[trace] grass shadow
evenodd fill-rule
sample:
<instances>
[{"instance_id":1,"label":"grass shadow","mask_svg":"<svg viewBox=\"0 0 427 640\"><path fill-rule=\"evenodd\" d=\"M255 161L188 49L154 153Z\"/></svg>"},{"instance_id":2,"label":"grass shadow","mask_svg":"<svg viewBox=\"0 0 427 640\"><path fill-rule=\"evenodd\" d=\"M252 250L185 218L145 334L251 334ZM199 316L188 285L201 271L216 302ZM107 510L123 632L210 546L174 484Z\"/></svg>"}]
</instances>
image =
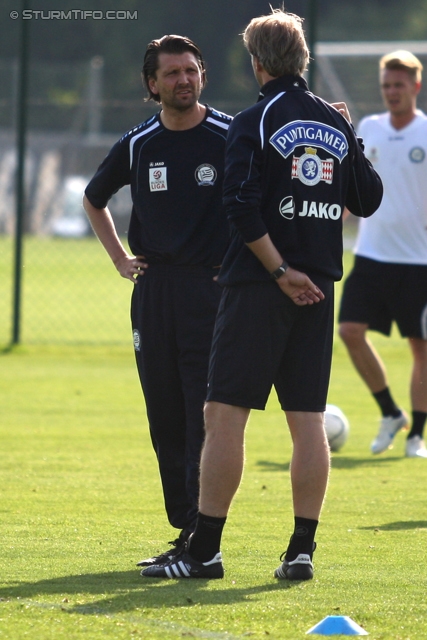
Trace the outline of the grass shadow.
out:
<instances>
[{"instance_id":1,"label":"grass shadow","mask_svg":"<svg viewBox=\"0 0 427 640\"><path fill-rule=\"evenodd\" d=\"M374 457L359 458L344 456L337 454L332 454L331 459L331 467L335 469L351 469L365 466L368 467L372 467L383 466L388 463L394 463L398 460L402 460L402 456Z\"/></svg>"},{"instance_id":2,"label":"grass shadow","mask_svg":"<svg viewBox=\"0 0 427 640\"><path fill-rule=\"evenodd\" d=\"M279 581L242 588L228 582L225 587L217 588L219 581L215 581L215 589L208 589L209 580L200 579L194 580L177 580L145 579L140 577L138 571L126 571L95 574L86 574L66 576L34 582L26 582L16 583L0 588L0 600L7 601L16 599L34 601L39 596L60 596L60 601L52 606L59 606L63 611L83 615L104 615L140 609L158 609L182 607L190 607L196 605L222 605L250 601L261 593L285 590L298 586L300 582ZM91 602L90 596L100 596ZM73 604L73 595L77 601ZM87 602L81 602L84 597Z\"/></svg>"},{"instance_id":3,"label":"grass shadow","mask_svg":"<svg viewBox=\"0 0 427 640\"><path fill-rule=\"evenodd\" d=\"M427 521L419 520L421 521L401 521L391 522L386 524L380 525L374 525L370 526L358 527L363 530L369 530L392 531L402 531L420 529L427 529Z\"/></svg>"},{"instance_id":4,"label":"grass shadow","mask_svg":"<svg viewBox=\"0 0 427 640\"><path fill-rule=\"evenodd\" d=\"M290 463L278 463L266 460L260 460L256 462L256 466L261 467L263 471L289 471L290 467Z\"/></svg>"},{"instance_id":5,"label":"grass shadow","mask_svg":"<svg viewBox=\"0 0 427 640\"><path fill-rule=\"evenodd\" d=\"M66 610L70 613L76 613L80 615L98 615L102 613L119 613L139 608L156 610L163 609L230 605L241 602L250 603L257 599L258 594L276 591L285 591L298 585L298 582L283 581L242 588L232 585L226 587L212 590L207 588L210 581L201 579L193 580L181 580L175 581L156 579L145 580L140 578L143 582L138 590L127 594L120 593L113 597L86 604L78 604Z\"/></svg>"},{"instance_id":6,"label":"grass shadow","mask_svg":"<svg viewBox=\"0 0 427 640\"><path fill-rule=\"evenodd\" d=\"M111 572L95 574L83 574L66 576L31 582L14 582L8 586L4 586L0 588L0 598L6 599L13 598L32 598L39 595L85 594L91 594L110 593L113 591L124 588L124 582L127 589L137 588L140 584L141 580L136 571L126 571L122 572Z\"/></svg>"},{"instance_id":7,"label":"grass shadow","mask_svg":"<svg viewBox=\"0 0 427 640\"><path fill-rule=\"evenodd\" d=\"M402 458L401 456L375 457L358 458L343 456L340 454L332 453L331 458L331 467L337 469L351 469L364 466L382 466L386 463L393 463ZM267 460L258 460L255 465L259 467L264 471L270 471L285 472L290 470L290 462L284 463L279 463Z\"/></svg>"},{"instance_id":8,"label":"grass shadow","mask_svg":"<svg viewBox=\"0 0 427 640\"><path fill-rule=\"evenodd\" d=\"M18 345L11 344L3 345L4 344L0 345L0 355L6 355L15 352L19 349Z\"/></svg>"}]
</instances>

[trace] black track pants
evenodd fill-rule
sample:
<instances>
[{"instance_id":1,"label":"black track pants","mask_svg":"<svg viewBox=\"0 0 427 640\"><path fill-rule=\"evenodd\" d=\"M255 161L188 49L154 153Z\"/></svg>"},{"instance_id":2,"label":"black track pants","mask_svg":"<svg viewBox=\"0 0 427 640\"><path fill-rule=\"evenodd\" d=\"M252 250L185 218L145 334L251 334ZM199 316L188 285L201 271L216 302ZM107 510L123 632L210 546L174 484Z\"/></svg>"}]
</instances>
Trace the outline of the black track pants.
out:
<instances>
[{"instance_id":1,"label":"black track pants","mask_svg":"<svg viewBox=\"0 0 427 640\"><path fill-rule=\"evenodd\" d=\"M139 277L132 296L131 315L137 365L144 396L152 441L158 460L166 510L170 525L182 529L193 529L198 505L200 453L204 437L203 408L206 397L208 363L214 323L222 289L213 280L215 270L202 267L177 267L157 265L148 267L143 276Z\"/></svg>"}]
</instances>

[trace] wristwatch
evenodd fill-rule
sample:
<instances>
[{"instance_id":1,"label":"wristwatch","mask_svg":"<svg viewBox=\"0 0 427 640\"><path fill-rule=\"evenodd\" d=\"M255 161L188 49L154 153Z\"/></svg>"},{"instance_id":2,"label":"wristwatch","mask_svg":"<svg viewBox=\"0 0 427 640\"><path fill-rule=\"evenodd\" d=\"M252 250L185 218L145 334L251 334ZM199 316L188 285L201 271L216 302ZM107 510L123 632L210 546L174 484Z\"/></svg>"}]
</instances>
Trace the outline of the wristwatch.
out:
<instances>
[{"instance_id":1,"label":"wristwatch","mask_svg":"<svg viewBox=\"0 0 427 640\"><path fill-rule=\"evenodd\" d=\"M274 271L273 272L269 274L273 280L277 280L285 273L289 266L287 262L283 261L281 265Z\"/></svg>"}]
</instances>

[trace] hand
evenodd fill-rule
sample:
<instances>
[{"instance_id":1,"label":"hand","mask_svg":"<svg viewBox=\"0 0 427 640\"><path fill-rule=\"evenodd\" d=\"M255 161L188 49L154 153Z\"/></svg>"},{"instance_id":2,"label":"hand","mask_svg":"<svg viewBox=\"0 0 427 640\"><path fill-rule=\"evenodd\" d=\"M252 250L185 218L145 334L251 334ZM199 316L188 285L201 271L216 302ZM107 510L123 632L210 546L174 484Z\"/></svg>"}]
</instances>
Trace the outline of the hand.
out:
<instances>
[{"instance_id":1,"label":"hand","mask_svg":"<svg viewBox=\"0 0 427 640\"><path fill-rule=\"evenodd\" d=\"M114 263L121 276L128 279L135 284L138 276L144 275L144 270L148 268L148 264L144 262L145 258L144 256L140 256L132 257L134 256L124 255Z\"/></svg>"},{"instance_id":2,"label":"hand","mask_svg":"<svg viewBox=\"0 0 427 640\"><path fill-rule=\"evenodd\" d=\"M305 273L296 270L289 267L288 268L285 273L276 281L283 293L289 296L294 303L298 306L310 305L319 302L325 298L323 293L310 279Z\"/></svg>"},{"instance_id":3,"label":"hand","mask_svg":"<svg viewBox=\"0 0 427 640\"><path fill-rule=\"evenodd\" d=\"M331 103L331 107L332 106L336 109L347 119L350 124L351 122L351 117L347 106L346 103L342 102L339 102L335 103Z\"/></svg>"}]
</instances>

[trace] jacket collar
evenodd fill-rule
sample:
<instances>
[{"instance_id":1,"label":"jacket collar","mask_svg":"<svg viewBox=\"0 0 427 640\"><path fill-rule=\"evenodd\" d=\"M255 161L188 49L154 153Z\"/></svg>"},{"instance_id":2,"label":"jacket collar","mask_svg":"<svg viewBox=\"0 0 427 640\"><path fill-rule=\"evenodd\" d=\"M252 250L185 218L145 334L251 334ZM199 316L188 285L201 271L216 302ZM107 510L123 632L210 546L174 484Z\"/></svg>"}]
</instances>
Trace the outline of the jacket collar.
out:
<instances>
[{"instance_id":1,"label":"jacket collar","mask_svg":"<svg viewBox=\"0 0 427 640\"><path fill-rule=\"evenodd\" d=\"M303 77L298 75L285 75L287 76L282 76L272 79L262 86L257 100L260 101L271 94L277 93L280 91L294 90L297 88L307 91L308 87L307 83Z\"/></svg>"}]
</instances>

